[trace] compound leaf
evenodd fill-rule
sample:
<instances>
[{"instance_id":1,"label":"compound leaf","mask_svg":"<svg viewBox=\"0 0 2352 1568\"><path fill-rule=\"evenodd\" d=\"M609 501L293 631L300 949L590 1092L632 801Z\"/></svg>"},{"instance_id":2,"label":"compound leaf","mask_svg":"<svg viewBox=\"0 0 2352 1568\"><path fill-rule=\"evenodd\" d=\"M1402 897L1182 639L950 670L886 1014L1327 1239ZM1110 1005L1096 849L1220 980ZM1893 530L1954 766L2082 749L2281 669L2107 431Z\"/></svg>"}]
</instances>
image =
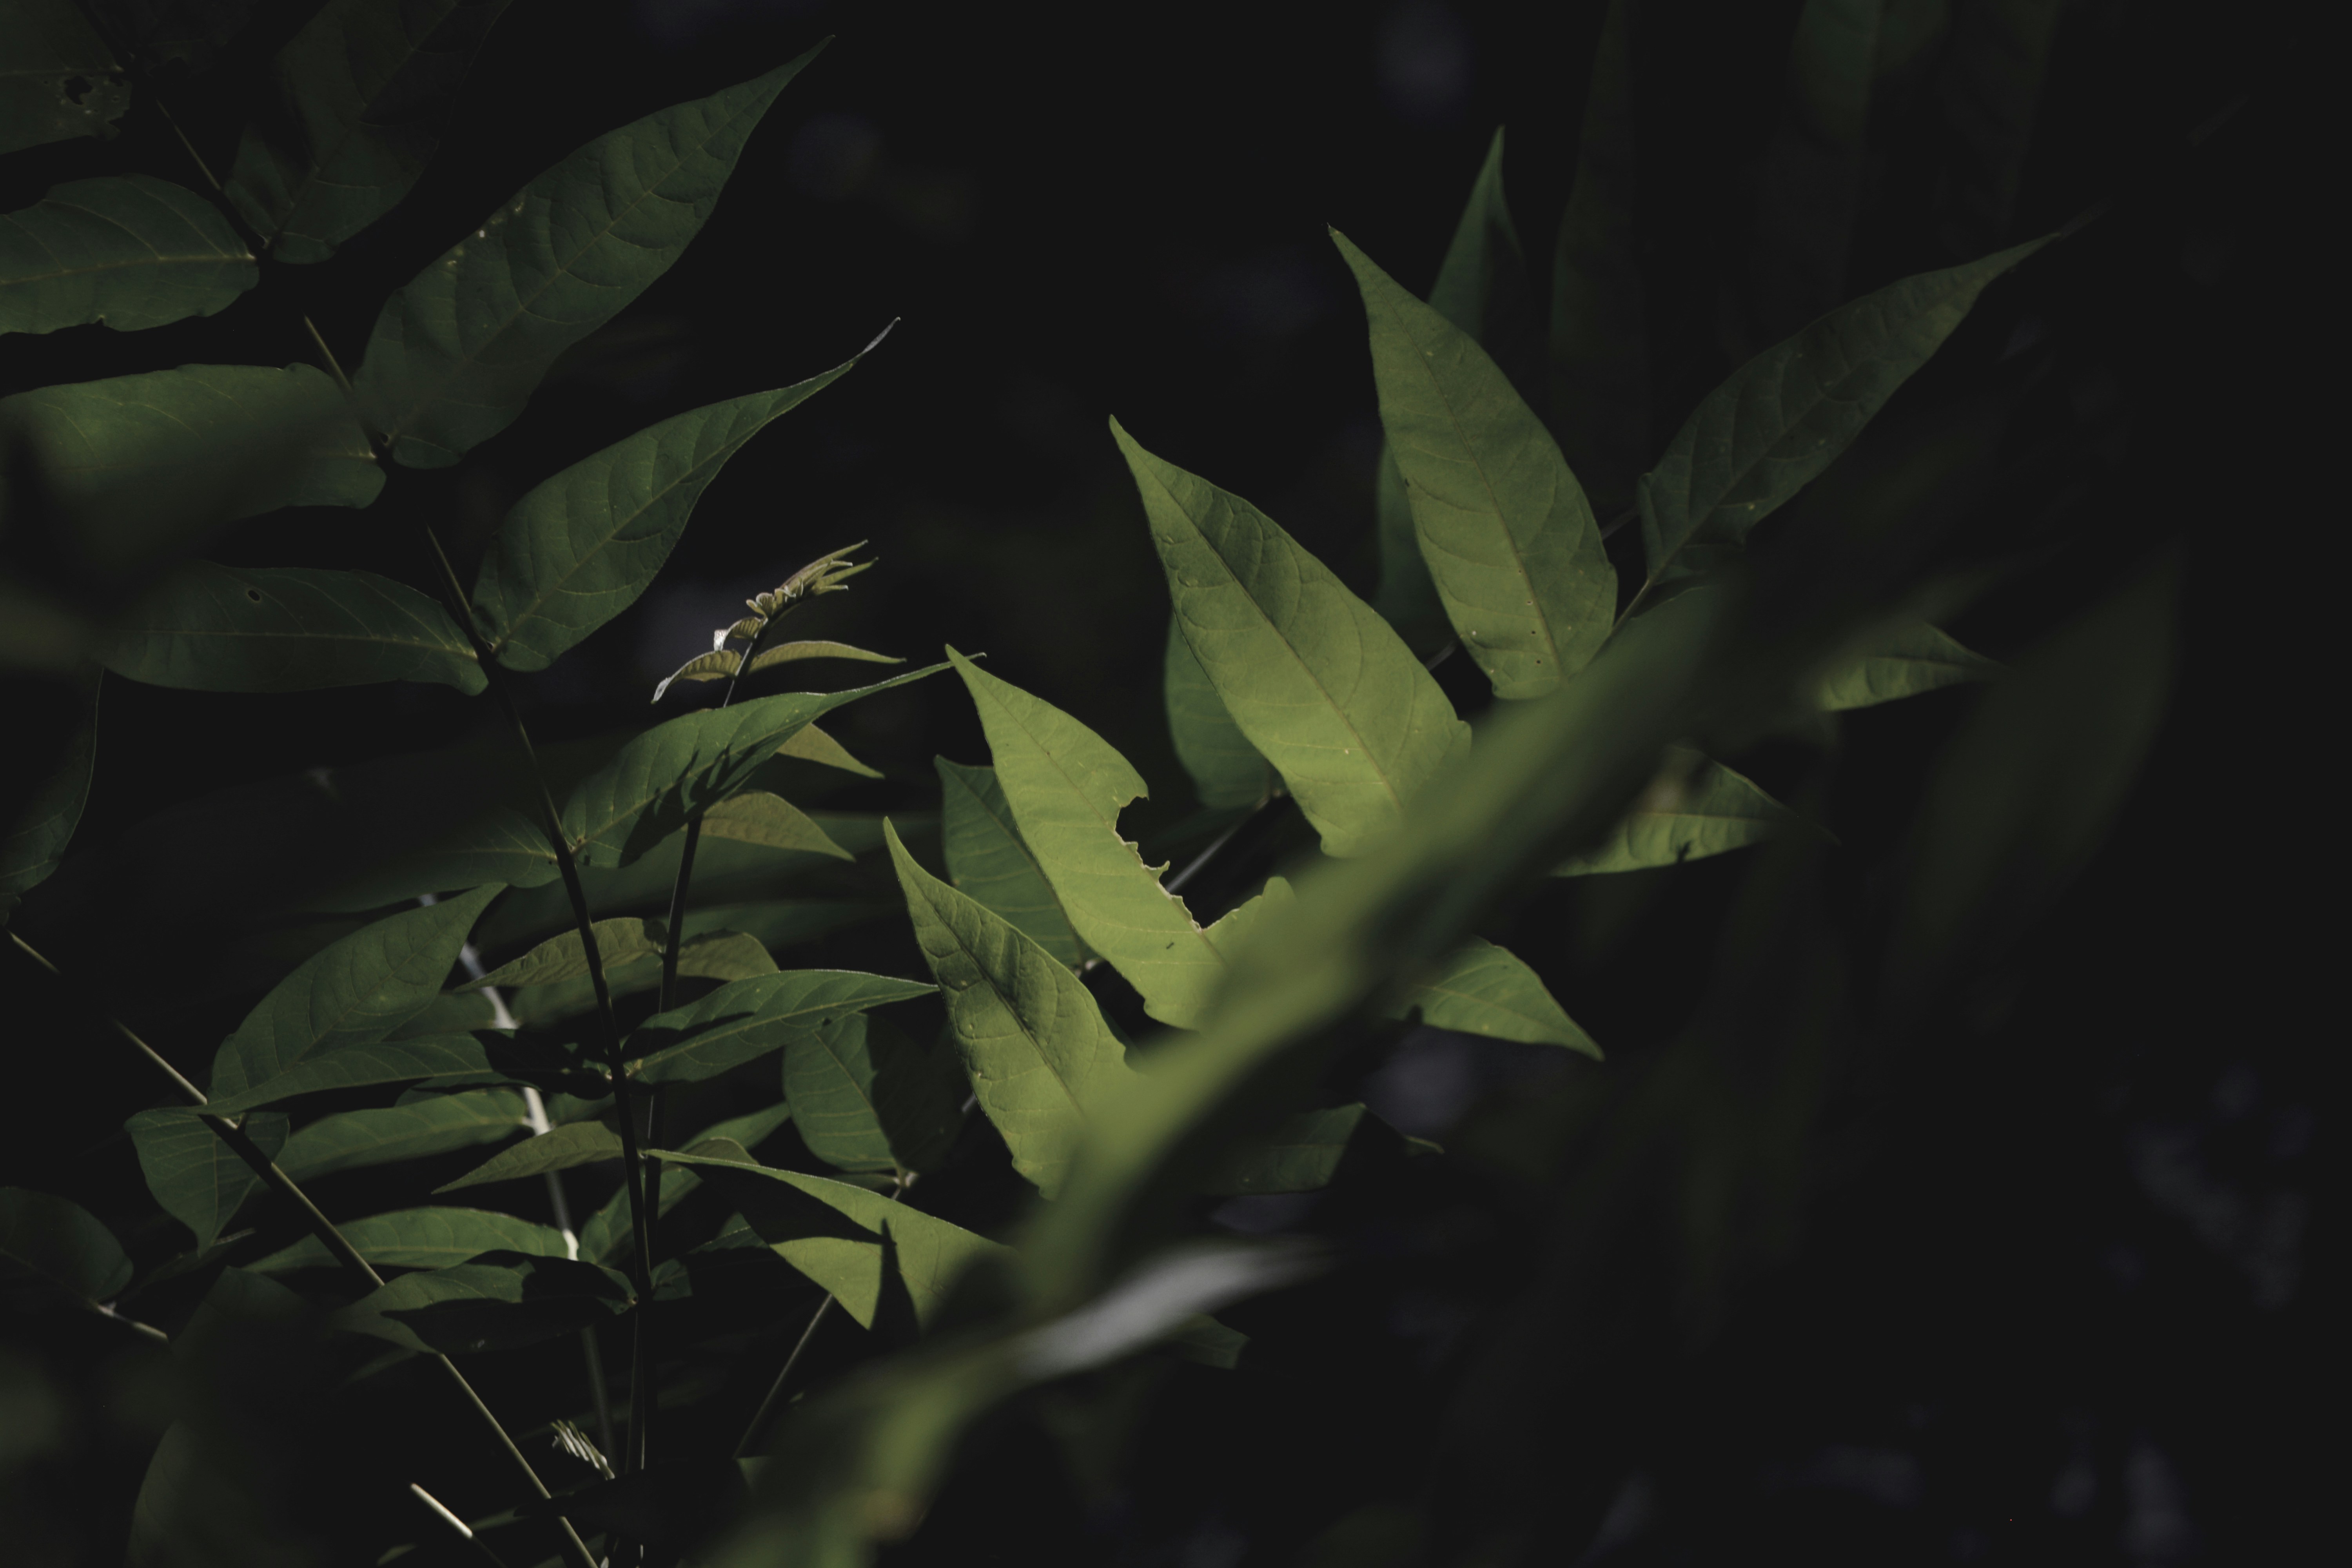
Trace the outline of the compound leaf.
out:
<instances>
[{"instance_id":1,"label":"compound leaf","mask_svg":"<svg viewBox=\"0 0 2352 1568\"><path fill-rule=\"evenodd\" d=\"M256 259L213 204L184 187L142 174L71 182L53 187L36 205L0 217L0 332L43 333L100 321L118 331L140 330L221 311L257 280Z\"/></svg>"}]
</instances>

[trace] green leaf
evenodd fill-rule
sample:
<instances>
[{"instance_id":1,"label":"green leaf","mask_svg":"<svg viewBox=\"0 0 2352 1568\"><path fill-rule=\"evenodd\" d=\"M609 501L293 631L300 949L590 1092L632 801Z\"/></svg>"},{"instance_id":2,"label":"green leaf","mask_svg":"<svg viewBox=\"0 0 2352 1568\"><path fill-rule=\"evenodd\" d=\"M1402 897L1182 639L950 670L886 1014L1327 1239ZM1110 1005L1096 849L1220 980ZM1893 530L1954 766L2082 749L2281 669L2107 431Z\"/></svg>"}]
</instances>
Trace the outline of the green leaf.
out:
<instances>
[{"instance_id":1,"label":"green leaf","mask_svg":"<svg viewBox=\"0 0 2352 1568\"><path fill-rule=\"evenodd\" d=\"M706 837L729 839L776 848L818 854L846 861L856 858L837 844L811 818L780 796L761 791L747 791L718 803L705 812L703 832Z\"/></svg>"},{"instance_id":2,"label":"green leaf","mask_svg":"<svg viewBox=\"0 0 2352 1568\"><path fill-rule=\"evenodd\" d=\"M391 1031L434 1002L481 910L502 889L493 884L436 903L378 920L314 954L269 992L216 1052L209 1089L215 1100L240 1094L315 1058L383 1040Z\"/></svg>"},{"instance_id":3,"label":"green leaf","mask_svg":"<svg viewBox=\"0 0 2352 1568\"><path fill-rule=\"evenodd\" d=\"M925 1048L886 1022L856 1013L818 1029L793 1035L785 1048L782 1080L794 1124L812 1152L833 1166L848 1171L926 1172L944 1158L962 1126L963 1079L955 1056L949 1048Z\"/></svg>"},{"instance_id":4,"label":"green leaf","mask_svg":"<svg viewBox=\"0 0 2352 1568\"><path fill-rule=\"evenodd\" d=\"M198 561L172 574L118 616L101 659L108 668L145 684L190 689L246 692L295 691L404 679L445 684L471 696L484 690L486 679L465 634L437 602L402 584L367 572L307 568L236 568Z\"/></svg>"},{"instance_id":5,"label":"green leaf","mask_svg":"<svg viewBox=\"0 0 2352 1568\"><path fill-rule=\"evenodd\" d=\"M24 893L46 879L59 866L82 816L93 772L100 681L93 678L88 687L84 719L68 739L56 766L33 795L21 817L0 843L0 923L12 910Z\"/></svg>"},{"instance_id":6,"label":"green leaf","mask_svg":"<svg viewBox=\"0 0 2352 1568\"><path fill-rule=\"evenodd\" d=\"M125 1123L149 1190L166 1212L194 1231L198 1250L210 1247L262 1180L208 1123L177 1108L140 1112ZM275 1112L243 1117L242 1129L262 1152L274 1158L286 1141L290 1119Z\"/></svg>"},{"instance_id":7,"label":"green leaf","mask_svg":"<svg viewBox=\"0 0 2352 1568\"><path fill-rule=\"evenodd\" d=\"M1398 285L1335 229L1332 236L1357 278L1366 305L1381 415L1433 583L1457 635L1503 699L1541 696L1580 669L1610 633L1616 587L1590 506L1548 429L1476 341Z\"/></svg>"},{"instance_id":8,"label":"green leaf","mask_svg":"<svg viewBox=\"0 0 2352 1568\"><path fill-rule=\"evenodd\" d=\"M318 262L401 202L430 160L474 52L506 5L506 0L331 0L278 52L272 71L280 105L247 124L224 192L278 261Z\"/></svg>"},{"instance_id":9,"label":"green leaf","mask_svg":"<svg viewBox=\"0 0 2352 1568\"><path fill-rule=\"evenodd\" d=\"M314 1055L236 1094L215 1098L208 1109L233 1115L249 1108L280 1103L308 1094L496 1070L485 1047L470 1035L445 1035L345 1046Z\"/></svg>"},{"instance_id":10,"label":"green leaf","mask_svg":"<svg viewBox=\"0 0 2352 1568\"><path fill-rule=\"evenodd\" d=\"M949 667L938 664L870 686L830 694L788 693L684 715L634 738L607 763L574 786L562 814L564 831L584 865L599 867L625 866L683 827L690 814L707 810L747 784L754 772L807 724L824 713L871 694L921 679Z\"/></svg>"},{"instance_id":11,"label":"green leaf","mask_svg":"<svg viewBox=\"0 0 2352 1568\"><path fill-rule=\"evenodd\" d=\"M766 426L852 369L862 355L796 385L717 403L662 421L598 452L538 485L515 504L493 533L472 594L488 644L504 666L521 671L541 669L635 602L656 577L685 531L698 500L730 458Z\"/></svg>"},{"instance_id":12,"label":"green leaf","mask_svg":"<svg viewBox=\"0 0 2352 1568\"><path fill-rule=\"evenodd\" d=\"M777 757L800 760L845 771L867 778L881 778L882 773L858 761L835 740L814 724L805 727L778 748Z\"/></svg>"},{"instance_id":13,"label":"green leaf","mask_svg":"<svg viewBox=\"0 0 2352 1568\"><path fill-rule=\"evenodd\" d=\"M1742 775L1685 748L1670 748L1656 777L1605 839L1553 868L1554 876L1576 876L1669 866L1747 847L1798 824L1801 820Z\"/></svg>"},{"instance_id":14,"label":"green leaf","mask_svg":"<svg viewBox=\"0 0 2352 1568\"><path fill-rule=\"evenodd\" d=\"M1113 429L1140 489L1183 634L1239 728L1277 770L1331 856L1360 855L1396 826L1409 801L1470 736L1432 677L1392 630L1321 563L1254 506L1146 453L1114 421Z\"/></svg>"},{"instance_id":15,"label":"green leaf","mask_svg":"<svg viewBox=\"0 0 2352 1568\"><path fill-rule=\"evenodd\" d=\"M830 1026L846 1015L932 993L937 987L922 983L851 971L818 971L772 973L734 981L686 1005L656 1016L629 1034L623 1051L631 1077L649 1085L700 1081L782 1047L790 1040Z\"/></svg>"},{"instance_id":16,"label":"green leaf","mask_svg":"<svg viewBox=\"0 0 2352 1568\"><path fill-rule=\"evenodd\" d=\"M1241 731L1171 616L1164 656L1163 684L1171 734L1177 755L1192 780L1197 798L1205 808L1255 806L1275 789L1275 775L1264 757Z\"/></svg>"},{"instance_id":17,"label":"green leaf","mask_svg":"<svg viewBox=\"0 0 2352 1568\"><path fill-rule=\"evenodd\" d=\"M1483 939L1475 938L1445 959L1436 971L1391 1011L1396 1017L1418 1008L1423 1024L1444 1029L1526 1043L1559 1045L1601 1060L1601 1048L1567 1015L1533 971L1515 954Z\"/></svg>"},{"instance_id":18,"label":"green leaf","mask_svg":"<svg viewBox=\"0 0 2352 1568\"><path fill-rule=\"evenodd\" d=\"M895 664L907 662L903 658L885 655L835 641L817 640L801 640L776 645L757 653L746 671L747 675L784 664L810 658L821 658Z\"/></svg>"},{"instance_id":19,"label":"green leaf","mask_svg":"<svg viewBox=\"0 0 2352 1568\"><path fill-rule=\"evenodd\" d=\"M1012 924L1062 962L1075 969L1088 954L1028 845L1023 840L993 768L964 766L939 756L934 762L942 785L942 849L950 881L960 890Z\"/></svg>"},{"instance_id":20,"label":"green leaf","mask_svg":"<svg viewBox=\"0 0 2352 1568\"><path fill-rule=\"evenodd\" d=\"M111 1231L84 1209L67 1199L13 1186L0 1188L0 1262L37 1275L67 1293L92 1302L105 1301L119 1294L131 1281L133 1267Z\"/></svg>"},{"instance_id":21,"label":"green leaf","mask_svg":"<svg viewBox=\"0 0 2352 1568\"><path fill-rule=\"evenodd\" d=\"M560 1126L501 1151L462 1176L434 1189L435 1195L467 1187L541 1174L623 1157L624 1146L617 1134L599 1121L583 1121Z\"/></svg>"},{"instance_id":22,"label":"green leaf","mask_svg":"<svg viewBox=\"0 0 2352 1568\"><path fill-rule=\"evenodd\" d=\"M951 647L950 653L982 716L996 765L996 776L1019 831L1079 939L1117 968L1139 991L1150 1016L1179 1027L1193 1027L1222 982L1225 967L1217 930L1202 931L1181 900L1160 887L1161 868L1145 867L1135 844L1119 837L1118 816L1124 806L1145 793L1143 781L1118 752L1076 720L1018 688L987 674Z\"/></svg>"},{"instance_id":23,"label":"green leaf","mask_svg":"<svg viewBox=\"0 0 2352 1568\"><path fill-rule=\"evenodd\" d=\"M463 1262L482 1253L503 1250L555 1258L567 1256L562 1234L555 1228L490 1211L455 1207L421 1207L338 1223L339 1231L367 1261L381 1268L438 1268ZM268 1273L334 1266L337 1260L317 1237L308 1237L247 1266L255 1272Z\"/></svg>"},{"instance_id":24,"label":"green leaf","mask_svg":"<svg viewBox=\"0 0 2352 1568\"><path fill-rule=\"evenodd\" d=\"M134 566L216 524L297 505L367 506L383 488L383 473L338 388L320 370L299 363L281 370L243 365L200 365L39 388L0 399L0 426L12 426L33 445L50 491L80 521L81 549L95 563L112 572Z\"/></svg>"},{"instance_id":25,"label":"green leaf","mask_svg":"<svg viewBox=\"0 0 2352 1568\"><path fill-rule=\"evenodd\" d=\"M1016 1169L1050 1198L1057 1192L1090 1110L1132 1075L1094 999L1073 972L1010 923L924 871L886 826L887 839L919 943L940 984L978 1104L1005 1141Z\"/></svg>"},{"instance_id":26,"label":"green leaf","mask_svg":"<svg viewBox=\"0 0 2352 1568\"><path fill-rule=\"evenodd\" d=\"M707 1140L688 1152L650 1151L663 1161L765 1178L777 1184L764 1204L748 1183L730 1183L728 1192L744 1205L744 1221L784 1259L835 1297L863 1327L872 1328L882 1296L881 1268L887 1253L892 1256L919 1321L928 1323L945 1301L957 1277L982 1258L1005 1256L1011 1249L950 1223L896 1203L888 1196L850 1184L763 1166L724 1140Z\"/></svg>"},{"instance_id":27,"label":"green leaf","mask_svg":"<svg viewBox=\"0 0 2352 1568\"><path fill-rule=\"evenodd\" d=\"M587 1260L616 1267L625 1262L634 1250L634 1237L625 1185L615 1193L579 1231L580 1256ZM688 1142L695 1146L714 1139L724 1139L747 1150L755 1149L781 1128L792 1116L790 1105L779 1104L759 1111L722 1121ZM663 1171L657 1213L666 1215L700 1186L700 1177L690 1169Z\"/></svg>"},{"instance_id":28,"label":"green leaf","mask_svg":"<svg viewBox=\"0 0 2352 1568\"><path fill-rule=\"evenodd\" d=\"M1650 379L1645 326L1645 300L1635 232L1636 157L1627 0L1612 0L1601 26L1586 99L1572 187L1556 245L1550 327L1553 412L1564 455L1602 511L1612 516L1633 502L1636 474L1650 453Z\"/></svg>"},{"instance_id":29,"label":"green leaf","mask_svg":"<svg viewBox=\"0 0 2352 1568\"><path fill-rule=\"evenodd\" d=\"M297 1183L331 1173L405 1161L503 1140L529 1124L522 1094L513 1089L493 1089L480 1091L434 1096L391 1107L341 1112L325 1116L296 1131L284 1147L277 1163Z\"/></svg>"},{"instance_id":30,"label":"green leaf","mask_svg":"<svg viewBox=\"0 0 2352 1568\"><path fill-rule=\"evenodd\" d=\"M1249 1195L1318 1191L1333 1184L1343 1160L1369 1114L1366 1106L1358 1103L1305 1112L1286 1118L1269 1131L1226 1147L1214 1157L1198 1180L1198 1191L1213 1195Z\"/></svg>"},{"instance_id":31,"label":"green leaf","mask_svg":"<svg viewBox=\"0 0 2352 1568\"><path fill-rule=\"evenodd\" d=\"M394 458L408 467L446 467L513 422L557 355L616 314L668 268L707 221L746 141L775 97L817 51L814 50L751 81L646 117L583 146L538 177L387 301L379 316L356 384L368 420L390 439Z\"/></svg>"},{"instance_id":32,"label":"green leaf","mask_svg":"<svg viewBox=\"0 0 2352 1568\"><path fill-rule=\"evenodd\" d=\"M0 11L0 154L80 136L113 137L114 124L131 106L131 84L103 41L68 0L14 0Z\"/></svg>"},{"instance_id":33,"label":"green leaf","mask_svg":"<svg viewBox=\"0 0 2352 1568\"><path fill-rule=\"evenodd\" d=\"M214 205L194 192L152 176L133 174L72 182L54 187L34 206L0 217L0 332L42 333L96 321L126 331L219 312L258 280L255 258Z\"/></svg>"},{"instance_id":34,"label":"green leaf","mask_svg":"<svg viewBox=\"0 0 2352 1568\"><path fill-rule=\"evenodd\" d=\"M327 1318L328 1326L383 1339L413 1351L457 1354L514 1348L606 1321L626 1310L631 1299L627 1279L612 1270L590 1263L505 1251L490 1253L471 1262L402 1276Z\"/></svg>"},{"instance_id":35,"label":"green leaf","mask_svg":"<svg viewBox=\"0 0 2352 1568\"><path fill-rule=\"evenodd\" d=\"M1904 279L1836 309L1794 336L1754 357L1703 399L1639 488L1649 585L1660 585L1704 568L1697 552L1738 548L1755 525L1829 466L1907 378L1934 354L1992 280L2050 242L2046 236L1958 267Z\"/></svg>"},{"instance_id":36,"label":"green leaf","mask_svg":"<svg viewBox=\"0 0 2352 1568\"><path fill-rule=\"evenodd\" d=\"M587 976L590 972L582 934L574 928L553 936L521 956L459 987L462 992L487 987L517 988L548 984ZM593 921L600 964L609 968L662 951L667 936L663 921L625 917Z\"/></svg>"},{"instance_id":37,"label":"green leaf","mask_svg":"<svg viewBox=\"0 0 2352 1568\"><path fill-rule=\"evenodd\" d=\"M1924 622L1911 622L1882 630L1822 676L1813 700L1822 710L1834 711L1864 708L2000 674L2003 666L1969 650L1944 632Z\"/></svg>"}]
</instances>

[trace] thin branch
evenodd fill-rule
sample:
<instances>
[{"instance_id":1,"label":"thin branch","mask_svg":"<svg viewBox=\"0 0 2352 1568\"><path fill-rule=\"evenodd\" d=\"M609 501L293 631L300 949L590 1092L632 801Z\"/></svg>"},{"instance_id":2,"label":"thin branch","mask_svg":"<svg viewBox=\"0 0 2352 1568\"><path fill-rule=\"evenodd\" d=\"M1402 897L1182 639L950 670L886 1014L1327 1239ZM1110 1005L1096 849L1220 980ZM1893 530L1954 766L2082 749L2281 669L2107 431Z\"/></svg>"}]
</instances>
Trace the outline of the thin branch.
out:
<instances>
[{"instance_id":1,"label":"thin branch","mask_svg":"<svg viewBox=\"0 0 2352 1568\"><path fill-rule=\"evenodd\" d=\"M481 1542L471 1527L418 1484L411 1483L410 1490L430 1511L499 1568L506 1568L505 1563L485 1542Z\"/></svg>"},{"instance_id":2,"label":"thin branch","mask_svg":"<svg viewBox=\"0 0 2352 1568\"><path fill-rule=\"evenodd\" d=\"M353 385L310 316L304 314L302 323L325 363L326 367L331 374L347 398L355 396Z\"/></svg>"}]
</instances>

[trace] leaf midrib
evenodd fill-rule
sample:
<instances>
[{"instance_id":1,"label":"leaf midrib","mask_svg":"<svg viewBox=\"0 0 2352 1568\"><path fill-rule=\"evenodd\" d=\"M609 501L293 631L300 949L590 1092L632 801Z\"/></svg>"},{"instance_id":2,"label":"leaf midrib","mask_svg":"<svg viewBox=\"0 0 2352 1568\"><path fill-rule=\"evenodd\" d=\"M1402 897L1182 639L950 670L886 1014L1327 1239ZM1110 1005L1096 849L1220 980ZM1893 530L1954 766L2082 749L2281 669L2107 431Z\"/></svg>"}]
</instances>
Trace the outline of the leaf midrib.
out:
<instances>
[{"instance_id":1,"label":"leaf midrib","mask_svg":"<svg viewBox=\"0 0 2352 1568\"><path fill-rule=\"evenodd\" d=\"M1057 890L1044 872L1042 865L1018 831L1016 825L998 816L989 803L959 774L950 773L950 776L992 823L995 823L1034 873L1047 893L1050 907L1076 941L1075 927Z\"/></svg>"}]
</instances>

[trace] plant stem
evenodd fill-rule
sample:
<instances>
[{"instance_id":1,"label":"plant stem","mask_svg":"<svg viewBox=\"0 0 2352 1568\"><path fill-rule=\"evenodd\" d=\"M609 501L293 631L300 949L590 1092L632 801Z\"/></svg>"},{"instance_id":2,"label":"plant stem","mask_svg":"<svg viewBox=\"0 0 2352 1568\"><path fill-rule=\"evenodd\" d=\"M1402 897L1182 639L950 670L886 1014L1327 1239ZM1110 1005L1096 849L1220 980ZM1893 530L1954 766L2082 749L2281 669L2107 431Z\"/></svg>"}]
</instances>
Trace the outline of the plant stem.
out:
<instances>
[{"instance_id":1,"label":"plant stem","mask_svg":"<svg viewBox=\"0 0 2352 1568\"><path fill-rule=\"evenodd\" d=\"M384 1284L381 1276L296 1184L231 1119L204 1115L201 1119L268 1185L294 1205L313 1234L338 1261L373 1290ZM551 1495L506 1429L449 1357L436 1352L435 1358L501 1444L541 1499ZM209 1098L118 1018L104 1014L107 1022L164 1074L185 1102L201 1109ZM560 1520L564 1534L586 1568L600 1567L568 1520ZM64 980L57 966L12 930L11 942L55 977Z\"/></svg>"}]
</instances>

